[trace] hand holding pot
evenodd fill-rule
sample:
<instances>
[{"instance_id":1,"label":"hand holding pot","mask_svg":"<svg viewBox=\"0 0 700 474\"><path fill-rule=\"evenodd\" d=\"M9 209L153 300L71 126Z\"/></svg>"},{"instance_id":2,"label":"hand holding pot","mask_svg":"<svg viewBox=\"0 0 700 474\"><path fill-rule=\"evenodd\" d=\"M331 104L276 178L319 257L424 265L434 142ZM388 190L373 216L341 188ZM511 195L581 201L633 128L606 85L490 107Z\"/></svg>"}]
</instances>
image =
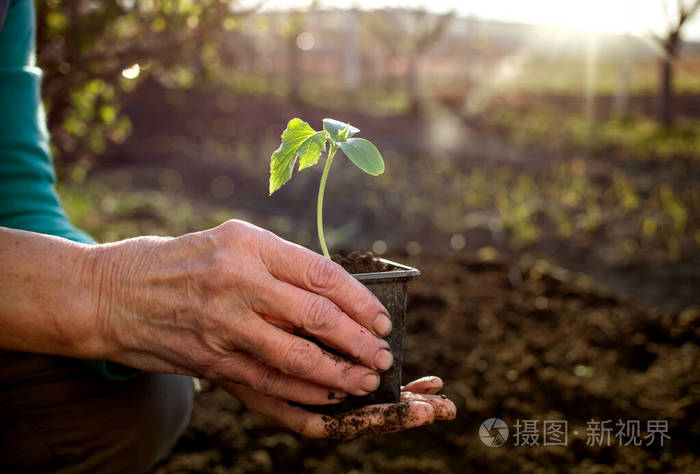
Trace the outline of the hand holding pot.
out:
<instances>
[{"instance_id":1,"label":"hand holding pot","mask_svg":"<svg viewBox=\"0 0 700 474\"><path fill-rule=\"evenodd\" d=\"M267 231L240 221L229 221L213 229L176 238L143 237L94 248L93 273L98 276L95 321L104 341L102 353L97 356L149 371L182 373L235 384L264 395L307 404L334 403L349 394L364 395L376 389L379 383L378 372L390 368L393 358L383 337L392 328L385 309L371 293L338 265L307 249L285 241ZM290 332L304 333L345 354L354 362L344 361L325 352L313 343Z\"/></svg>"},{"instance_id":2,"label":"hand holding pot","mask_svg":"<svg viewBox=\"0 0 700 474\"><path fill-rule=\"evenodd\" d=\"M321 415L290 404L284 399L259 393L244 385L227 383L218 384L246 405L248 409L261 415L271 422L285 427L311 438L326 438L342 440L349 440L365 434L382 434L400 431L430 424L437 420L450 420L456 418L456 407L450 400L436 394L442 389L443 383L439 377L427 376L412 382L402 388L400 403L371 405L337 415Z\"/></svg>"}]
</instances>

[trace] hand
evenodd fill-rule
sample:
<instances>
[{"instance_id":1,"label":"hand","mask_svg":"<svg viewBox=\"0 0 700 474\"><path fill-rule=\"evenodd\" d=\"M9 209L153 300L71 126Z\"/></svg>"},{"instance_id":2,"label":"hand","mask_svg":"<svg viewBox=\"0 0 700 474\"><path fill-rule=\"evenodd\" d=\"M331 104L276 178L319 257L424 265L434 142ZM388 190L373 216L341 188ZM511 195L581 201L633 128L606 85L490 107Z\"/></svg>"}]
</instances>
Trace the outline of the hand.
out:
<instances>
[{"instance_id":1,"label":"hand","mask_svg":"<svg viewBox=\"0 0 700 474\"><path fill-rule=\"evenodd\" d=\"M308 404L334 403L350 394L363 396L376 389L379 383L378 372L390 368L393 359L382 337L390 332L391 326L386 310L371 292L338 265L307 249L285 241L267 231L241 221L229 221L213 229L176 238L144 237L96 247L93 274L98 275L94 320L102 336L104 348L100 357L149 371L181 373L239 384L262 394ZM356 362L340 362L311 342L290 332L309 334Z\"/></svg>"},{"instance_id":2,"label":"hand","mask_svg":"<svg viewBox=\"0 0 700 474\"><path fill-rule=\"evenodd\" d=\"M341 440L350 440L365 434L373 434L377 435L400 431L430 424L437 420L453 420L456 416L456 408L452 401L437 394L443 388L443 382L439 377L427 376L412 382L402 388L400 403L371 405L337 415L321 415L290 404L283 399L259 393L244 385L225 383L218 384L241 401L250 410L261 415L272 423L285 427L311 438L325 438Z\"/></svg>"}]
</instances>

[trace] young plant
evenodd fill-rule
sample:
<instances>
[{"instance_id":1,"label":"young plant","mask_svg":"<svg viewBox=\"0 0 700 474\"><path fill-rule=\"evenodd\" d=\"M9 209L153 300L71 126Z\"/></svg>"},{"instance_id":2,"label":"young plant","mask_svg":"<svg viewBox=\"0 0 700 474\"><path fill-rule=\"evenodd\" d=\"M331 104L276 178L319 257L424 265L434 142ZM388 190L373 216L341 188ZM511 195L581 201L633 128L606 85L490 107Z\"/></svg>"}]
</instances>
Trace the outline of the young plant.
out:
<instances>
[{"instance_id":1,"label":"young plant","mask_svg":"<svg viewBox=\"0 0 700 474\"><path fill-rule=\"evenodd\" d=\"M305 122L298 118L293 118L288 124L281 137L282 142L278 149L271 155L269 190L270 196L285 184L291 177L295 163L299 159L299 171L316 164L319 160L321 153L326 151L326 143L330 142L327 159L323 170L317 200L317 227L319 240L324 256L330 258L325 239L323 227L323 201L326 183L331 164L338 149L342 150L351 161L362 170L371 175L376 176L384 173L384 164L383 159L377 148L368 140L361 138L352 138L360 130L350 125L330 118L323 119L323 130L317 132Z\"/></svg>"}]
</instances>

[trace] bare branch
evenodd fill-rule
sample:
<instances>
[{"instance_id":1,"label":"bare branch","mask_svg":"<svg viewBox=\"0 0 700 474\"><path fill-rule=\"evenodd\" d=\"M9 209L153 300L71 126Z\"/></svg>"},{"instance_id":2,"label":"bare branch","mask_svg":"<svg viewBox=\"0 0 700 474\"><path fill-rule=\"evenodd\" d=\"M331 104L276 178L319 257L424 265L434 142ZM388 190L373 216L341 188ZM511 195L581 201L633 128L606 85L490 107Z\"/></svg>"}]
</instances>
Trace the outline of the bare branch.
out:
<instances>
[{"instance_id":1,"label":"bare branch","mask_svg":"<svg viewBox=\"0 0 700 474\"><path fill-rule=\"evenodd\" d=\"M425 33L416 39L416 52L420 55L426 52L442 37L449 27L454 17L454 10L438 17L435 23L430 30Z\"/></svg>"},{"instance_id":2,"label":"bare branch","mask_svg":"<svg viewBox=\"0 0 700 474\"><path fill-rule=\"evenodd\" d=\"M684 25L700 8L700 0L694 0L687 8L682 0L677 0L678 15L673 22L669 24L669 28L664 37L660 36L649 29L648 34L657 44L663 51L664 55L671 58L676 57L681 41L681 32ZM670 22L670 16L667 2L664 2L664 11L668 21Z\"/></svg>"},{"instance_id":3,"label":"bare branch","mask_svg":"<svg viewBox=\"0 0 700 474\"><path fill-rule=\"evenodd\" d=\"M700 7L700 0L696 0L689 6L687 10L686 10L682 0L679 0L679 18L678 25L677 29L680 30L684 23L689 19L697 12Z\"/></svg>"}]
</instances>

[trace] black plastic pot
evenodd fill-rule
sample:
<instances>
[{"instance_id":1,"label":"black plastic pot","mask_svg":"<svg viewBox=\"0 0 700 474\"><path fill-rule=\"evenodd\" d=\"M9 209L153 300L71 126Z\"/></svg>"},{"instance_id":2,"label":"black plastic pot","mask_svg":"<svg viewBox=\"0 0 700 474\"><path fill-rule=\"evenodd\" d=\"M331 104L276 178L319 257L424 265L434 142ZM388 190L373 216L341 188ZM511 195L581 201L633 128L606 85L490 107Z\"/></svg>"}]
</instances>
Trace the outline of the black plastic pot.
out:
<instances>
[{"instance_id":1,"label":"black plastic pot","mask_svg":"<svg viewBox=\"0 0 700 474\"><path fill-rule=\"evenodd\" d=\"M401 374L403 355L402 348L405 324L407 292L408 282L413 278L420 275L419 271L415 268L384 259L379 260L393 268L389 271L353 274L354 277L360 281L375 295L388 311L393 326L392 331L385 339L389 344L394 358L393 366L389 370L382 373L380 379L380 385L377 390L364 397L350 396L340 404L320 406L305 406L310 410L321 413L338 413L366 405L385 403L394 403L399 401L401 386Z\"/></svg>"}]
</instances>

